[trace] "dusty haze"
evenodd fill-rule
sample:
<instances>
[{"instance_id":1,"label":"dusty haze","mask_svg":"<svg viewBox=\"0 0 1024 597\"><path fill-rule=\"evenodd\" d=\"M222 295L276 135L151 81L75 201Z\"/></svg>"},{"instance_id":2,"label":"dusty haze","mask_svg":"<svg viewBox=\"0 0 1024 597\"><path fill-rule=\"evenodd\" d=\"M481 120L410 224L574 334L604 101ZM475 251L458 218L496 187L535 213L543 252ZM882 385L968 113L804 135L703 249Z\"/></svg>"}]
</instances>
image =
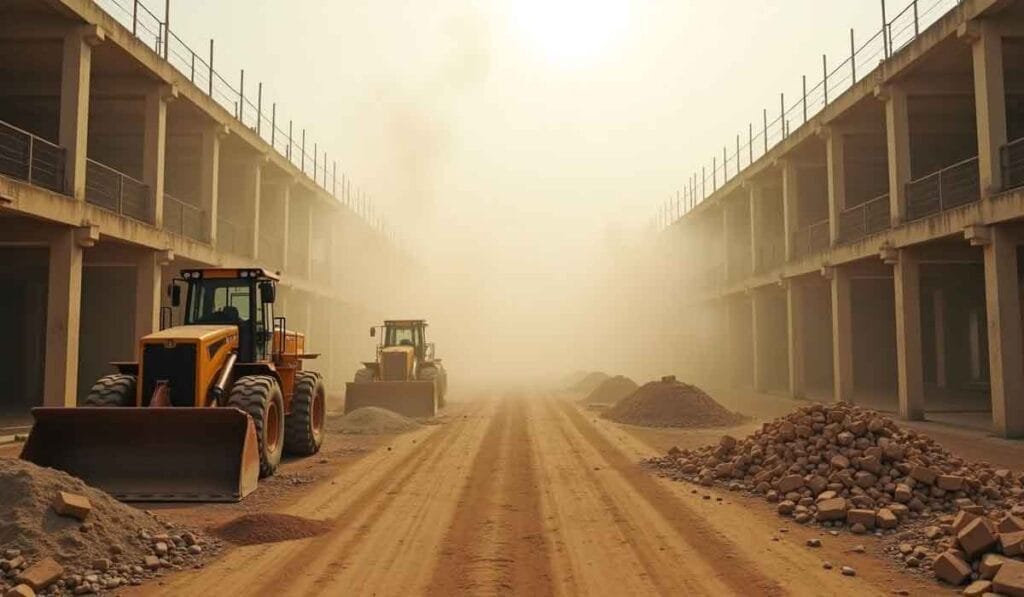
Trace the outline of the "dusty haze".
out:
<instances>
[{"instance_id":1,"label":"dusty haze","mask_svg":"<svg viewBox=\"0 0 1024 597\"><path fill-rule=\"evenodd\" d=\"M778 92L796 93L802 74L819 74L822 51L839 58L846 49L851 25L866 35L881 22L876 2L793 0L785 2L540 1L403 0L274 2L173 0L172 26L197 49L211 36L217 39L217 69L226 74L245 67L247 81L264 81L264 102L278 102L278 112L340 160L339 166L374 197L378 207L400 230L424 275L386 316L424 316L454 380L514 379L527 370L532 378L556 376L578 368L601 368L643 377L671 371L674 352L687 339L666 336L662 312L672 317L692 316L652 302L651 284L665 283L666 266L650 259L644 229L657 204L673 194L691 173L760 116L760 108L778 106ZM353 337L371 356L372 340Z\"/></svg>"}]
</instances>

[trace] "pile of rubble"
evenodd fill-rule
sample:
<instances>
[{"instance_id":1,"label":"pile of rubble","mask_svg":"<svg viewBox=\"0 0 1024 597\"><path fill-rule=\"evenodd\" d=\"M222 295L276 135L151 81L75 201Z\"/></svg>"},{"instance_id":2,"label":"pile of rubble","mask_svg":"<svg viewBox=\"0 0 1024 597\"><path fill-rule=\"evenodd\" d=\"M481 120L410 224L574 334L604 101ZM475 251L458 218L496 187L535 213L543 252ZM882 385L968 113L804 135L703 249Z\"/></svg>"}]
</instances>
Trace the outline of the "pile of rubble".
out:
<instances>
[{"instance_id":1,"label":"pile of rubble","mask_svg":"<svg viewBox=\"0 0 1024 597\"><path fill-rule=\"evenodd\" d=\"M607 379L602 382L581 401L586 404L613 404L632 394L638 389L638 385L634 381L627 377L619 375Z\"/></svg>"},{"instance_id":2,"label":"pile of rubble","mask_svg":"<svg viewBox=\"0 0 1024 597\"><path fill-rule=\"evenodd\" d=\"M630 395L622 399L602 413L602 417L622 423L644 426L662 427L700 428L732 426L747 420L743 416L726 409L698 387L677 381L674 376L667 376L658 381L646 383Z\"/></svg>"},{"instance_id":3,"label":"pile of rubble","mask_svg":"<svg viewBox=\"0 0 1024 597\"><path fill-rule=\"evenodd\" d=\"M368 406L359 408L341 416L332 416L327 419L326 429L330 432L338 432L346 434L368 435L399 434L415 430L421 426L418 422L393 411L378 407Z\"/></svg>"},{"instance_id":4,"label":"pile of rubble","mask_svg":"<svg viewBox=\"0 0 1024 597\"><path fill-rule=\"evenodd\" d=\"M591 392L611 376L601 371L594 371L586 374L569 388L573 391L586 394Z\"/></svg>"},{"instance_id":5,"label":"pile of rubble","mask_svg":"<svg viewBox=\"0 0 1024 597\"><path fill-rule=\"evenodd\" d=\"M688 450L671 449L667 455L648 461L664 476L758 494L776 505L778 513L802 524L819 524L826 527L846 527L853 533L892 534L898 545L894 548L908 567L932 567L939 578L955 584L997 577L993 558L1011 559L997 586L1010 587L1009 575L1020 578L1021 593L1006 592L1024 595L1024 564L1016 561L1024 552L1024 532L1022 475L981 462L968 462L947 451L925 435L902 427L873 411L843 404L829 405L814 404L763 425L755 434L741 440L725 435L717 445Z\"/></svg>"},{"instance_id":6,"label":"pile of rubble","mask_svg":"<svg viewBox=\"0 0 1024 597\"><path fill-rule=\"evenodd\" d=\"M166 571L202 566L206 558L220 549L221 541L210 541L198 533L163 522L150 513L132 508L64 473L15 459L0 459L0 595L84 595L105 593L129 585L137 585Z\"/></svg>"}]
</instances>

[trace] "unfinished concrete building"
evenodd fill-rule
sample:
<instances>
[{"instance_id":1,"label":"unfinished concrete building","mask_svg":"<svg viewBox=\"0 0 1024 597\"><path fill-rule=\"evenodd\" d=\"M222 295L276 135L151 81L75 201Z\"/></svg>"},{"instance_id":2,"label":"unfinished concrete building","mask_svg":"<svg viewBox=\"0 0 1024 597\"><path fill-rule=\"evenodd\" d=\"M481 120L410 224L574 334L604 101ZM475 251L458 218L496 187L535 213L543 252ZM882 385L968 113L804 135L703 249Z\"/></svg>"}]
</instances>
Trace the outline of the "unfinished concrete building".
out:
<instances>
[{"instance_id":1,"label":"unfinished concrete building","mask_svg":"<svg viewBox=\"0 0 1024 597\"><path fill-rule=\"evenodd\" d=\"M136 359L137 338L158 328L167 283L184 267L259 265L282 274L278 309L288 316L289 328L308 333L310 351L324 353L316 366L338 390L356 367L363 351L352 339L365 337L365 327L385 315L374 302L389 290L368 283L374 273L387 272L399 280L408 264L394 246L318 183L317 172L283 154L251 125L244 123L195 82L195 72L184 73L91 0L11 0L0 3L0 328L5 336L0 355L0 417L22 421L35 405L75 405L99 375L109 372L108 361Z\"/></svg>"},{"instance_id":2,"label":"unfinished concrete building","mask_svg":"<svg viewBox=\"0 0 1024 597\"><path fill-rule=\"evenodd\" d=\"M1024 237L1024 2L969 0L959 4L855 84L689 212L669 226L666 234L706 239L706 243L689 243L679 260L698 254L705 265L683 268L688 295L676 302L682 310L700 307L714 320L714 344L694 342L679 361L707 383L828 400L846 400L894 412L907 419L932 419L985 428L1003 437L1024 437L1024 354L1022 344L1020 247Z\"/></svg>"}]
</instances>

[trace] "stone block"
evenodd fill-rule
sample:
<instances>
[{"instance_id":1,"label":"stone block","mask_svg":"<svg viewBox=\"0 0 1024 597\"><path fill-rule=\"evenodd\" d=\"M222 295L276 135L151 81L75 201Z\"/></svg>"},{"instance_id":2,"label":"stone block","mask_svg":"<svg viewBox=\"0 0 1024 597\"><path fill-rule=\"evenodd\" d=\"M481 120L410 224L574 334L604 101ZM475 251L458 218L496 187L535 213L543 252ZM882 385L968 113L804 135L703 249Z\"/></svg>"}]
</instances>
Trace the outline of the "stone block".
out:
<instances>
[{"instance_id":1,"label":"stone block","mask_svg":"<svg viewBox=\"0 0 1024 597\"><path fill-rule=\"evenodd\" d=\"M846 520L850 525L859 524L863 525L867 529L874 528L876 514L874 510L870 509L849 509L846 514Z\"/></svg>"},{"instance_id":2,"label":"stone block","mask_svg":"<svg viewBox=\"0 0 1024 597\"><path fill-rule=\"evenodd\" d=\"M957 542L970 559L974 559L993 548L998 541L998 537L993 528L987 520L979 517L968 524L957 533Z\"/></svg>"},{"instance_id":3,"label":"stone block","mask_svg":"<svg viewBox=\"0 0 1024 597\"><path fill-rule=\"evenodd\" d=\"M58 491L52 506L55 512L62 516L73 517L79 520L84 521L91 512L92 508L90 501L84 496L62 491Z\"/></svg>"},{"instance_id":4,"label":"stone block","mask_svg":"<svg viewBox=\"0 0 1024 597\"><path fill-rule=\"evenodd\" d=\"M1024 597L1024 563L1013 560L1006 560L997 572L992 580L994 592L1010 597Z\"/></svg>"},{"instance_id":5,"label":"stone block","mask_svg":"<svg viewBox=\"0 0 1024 597\"><path fill-rule=\"evenodd\" d=\"M970 578L972 570L971 566L955 553L947 551L937 556L933 562L933 571L938 579L953 585L960 585Z\"/></svg>"},{"instance_id":6,"label":"stone block","mask_svg":"<svg viewBox=\"0 0 1024 597\"><path fill-rule=\"evenodd\" d=\"M821 501L817 504L818 510L815 518L819 521L837 521L844 520L846 516L846 502L845 498L839 497Z\"/></svg>"},{"instance_id":7,"label":"stone block","mask_svg":"<svg viewBox=\"0 0 1024 597\"><path fill-rule=\"evenodd\" d=\"M51 558L45 558L29 567L20 573L15 579L17 583L21 583L29 585L33 590L38 591L47 587L61 577L63 573L63 567Z\"/></svg>"}]
</instances>

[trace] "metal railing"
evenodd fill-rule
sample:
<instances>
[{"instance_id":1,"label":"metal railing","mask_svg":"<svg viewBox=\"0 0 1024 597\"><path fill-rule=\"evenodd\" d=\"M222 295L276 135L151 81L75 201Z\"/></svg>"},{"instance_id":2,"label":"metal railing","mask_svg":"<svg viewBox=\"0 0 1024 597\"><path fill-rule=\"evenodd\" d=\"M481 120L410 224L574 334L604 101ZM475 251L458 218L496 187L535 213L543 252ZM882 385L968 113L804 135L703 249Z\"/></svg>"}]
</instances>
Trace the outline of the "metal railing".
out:
<instances>
[{"instance_id":1,"label":"metal railing","mask_svg":"<svg viewBox=\"0 0 1024 597\"><path fill-rule=\"evenodd\" d=\"M247 228L239 224L223 218L218 218L217 235L217 240L216 245L218 250L242 256L249 256L251 251L247 245L247 241L249 237Z\"/></svg>"},{"instance_id":2,"label":"metal railing","mask_svg":"<svg viewBox=\"0 0 1024 597\"><path fill-rule=\"evenodd\" d=\"M164 229L195 240L206 241L204 211L196 206L165 193L163 207L163 225Z\"/></svg>"},{"instance_id":3,"label":"metal railing","mask_svg":"<svg viewBox=\"0 0 1024 597\"><path fill-rule=\"evenodd\" d=\"M824 250L828 249L830 245L830 238L829 221L826 217L826 219L795 230L792 234L791 243L792 241L793 256L796 258L802 258Z\"/></svg>"},{"instance_id":4,"label":"metal railing","mask_svg":"<svg viewBox=\"0 0 1024 597\"><path fill-rule=\"evenodd\" d=\"M839 216L839 243L849 243L864 237L887 229L891 226L889 193L869 200L857 206L842 211Z\"/></svg>"},{"instance_id":5,"label":"metal railing","mask_svg":"<svg viewBox=\"0 0 1024 597\"><path fill-rule=\"evenodd\" d=\"M59 193L64 193L66 154L65 149L10 124L0 121L0 173L17 178Z\"/></svg>"},{"instance_id":6,"label":"metal railing","mask_svg":"<svg viewBox=\"0 0 1024 597\"><path fill-rule=\"evenodd\" d=\"M362 219L367 225L386 238L397 243L395 231L377 211L369 192L353 186L351 178L339 170L337 161L329 161L327 152L311 138L307 140L307 130L278 115L277 104L265 100L261 81L255 84L250 80L247 94L245 71L241 71L233 84L214 68L214 41L210 39L208 48L197 51L182 40L169 26L171 2L159 2L164 12L160 17L141 0L96 0L97 4L145 45L156 53L240 122L275 149L279 154L311 178L315 183Z\"/></svg>"},{"instance_id":7,"label":"metal railing","mask_svg":"<svg viewBox=\"0 0 1024 597\"><path fill-rule=\"evenodd\" d=\"M1009 143L1001 148L1001 155L1004 184L1003 185L1004 189L1009 189L1024 186L1024 137Z\"/></svg>"},{"instance_id":8,"label":"metal railing","mask_svg":"<svg viewBox=\"0 0 1024 597\"><path fill-rule=\"evenodd\" d=\"M949 209L980 200L980 190L978 158L972 157L905 184L906 200L906 220L911 221Z\"/></svg>"},{"instance_id":9,"label":"metal railing","mask_svg":"<svg viewBox=\"0 0 1024 597\"><path fill-rule=\"evenodd\" d=\"M127 175L91 159L86 160L86 201L142 222L153 224L154 220L152 195L147 185Z\"/></svg>"},{"instance_id":10,"label":"metal railing","mask_svg":"<svg viewBox=\"0 0 1024 597\"><path fill-rule=\"evenodd\" d=\"M904 49L924 31L960 4L963 0L909 0L896 14L887 11L887 3L883 1L878 28L864 41L857 40L853 28L849 32L849 50L837 61L830 61L826 54L821 54L821 70L804 78L794 94L779 93L779 102L736 131L735 138L729 138L719 151L712 152L713 158L697 168L683 181L678 190L658 207L649 224L658 229L663 229L683 216L764 155L860 80L869 77L883 62Z\"/></svg>"}]
</instances>

